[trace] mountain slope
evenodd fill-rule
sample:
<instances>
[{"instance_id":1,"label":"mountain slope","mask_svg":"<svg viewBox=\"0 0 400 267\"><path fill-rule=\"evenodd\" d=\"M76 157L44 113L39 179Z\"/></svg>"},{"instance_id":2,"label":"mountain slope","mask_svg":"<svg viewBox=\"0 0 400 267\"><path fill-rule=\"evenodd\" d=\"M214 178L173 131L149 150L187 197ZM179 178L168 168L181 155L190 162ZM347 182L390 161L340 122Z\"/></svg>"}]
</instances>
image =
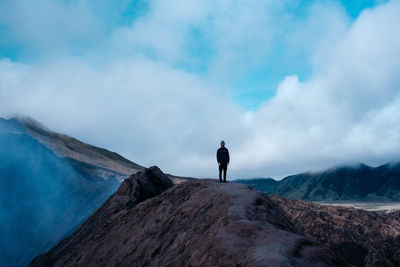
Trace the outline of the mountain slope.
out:
<instances>
[{"instance_id":1,"label":"mountain slope","mask_svg":"<svg viewBox=\"0 0 400 267\"><path fill-rule=\"evenodd\" d=\"M252 187L256 188L256 189L265 193L269 193L274 191L278 185L278 181L277 181L272 178L255 178L251 179L240 179L233 181L239 183L244 183Z\"/></svg>"},{"instance_id":2,"label":"mountain slope","mask_svg":"<svg viewBox=\"0 0 400 267\"><path fill-rule=\"evenodd\" d=\"M6 120L0 118L0 236L0 266L24 266L35 256L49 249L62 238L69 234L102 204L117 189L120 183L116 180L128 176L121 172L127 165L132 166L137 166L129 163L121 164L121 168L110 169L123 161L121 156L116 156L111 152L104 152L71 138L48 131L43 127L33 126L33 121L27 122L16 119ZM55 154L61 140L70 140L77 146L70 152L71 157L63 157L62 153ZM98 166L86 159L90 156L97 157L92 153L83 154L87 151L98 151L97 162ZM33 128L41 134L32 134ZM100 164L99 158L103 159L104 164ZM41 136L47 136L44 142ZM111 161L113 165L105 165ZM86 149L79 149L80 145ZM66 141L61 144L70 144Z\"/></svg>"},{"instance_id":3,"label":"mountain slope","mask_svg":"<svg viewBox=\"0 0 400 267\"><path fill-rule=\"evenodd\" d=\"M31 136L51 150L59 157L65 158L67 160L78 170L90 170L90 176L99 179L107 179L112 177L121 182L125 178L129 177L131 174L143 169L145 168L128 160L116 153L105 149L86 144L74 138L53 132L38 122L28 117L20 117L22 118L12 119L23 129L25 133Z\"/></svg>"},{"instance_id":4,"label":"mountain slope","mask_svg":"<svg viewBox=\"0 0 400 267\"><path fill-rule=\"evenodd\" d=\"M394 164L386 164L375 168L362 164L355 166L348 166L336 168L316 173L305 173L289 176L275 183L270 180L260 180L256 179L244 180L240 180L240 182L253 185L257 189L272 195L277 195L292 199L296 199L318 201L357 200L369 201L373 200L378 201L384 201L389 200L396 201L400 201L400 163Z\"/></svg>"},{"instance_id":5,"label":"mountain slope","mask_svg":"<svg viewBox=\"0 0 400 267\"><path fill-rule=\"evenodd\" d=\"M73 234L47 253L37 257L30 266L52 265L57 266L224 266L331 266L343 263L331 249L297 234L294 227L283 214L282 210L266 196L244 185L233 183L222 184L212 180L191 180L176 185L159 195L134 205L130 204L133 198L132 192L139 192L143 195L147 195L147 190L137 189L138 181L151 176L166 180L166 176L155 166L142 173L140 172L126 180L112 197ZM152 184L157 187L158 179L153 179Z\"/></svg>"}]
</instances>

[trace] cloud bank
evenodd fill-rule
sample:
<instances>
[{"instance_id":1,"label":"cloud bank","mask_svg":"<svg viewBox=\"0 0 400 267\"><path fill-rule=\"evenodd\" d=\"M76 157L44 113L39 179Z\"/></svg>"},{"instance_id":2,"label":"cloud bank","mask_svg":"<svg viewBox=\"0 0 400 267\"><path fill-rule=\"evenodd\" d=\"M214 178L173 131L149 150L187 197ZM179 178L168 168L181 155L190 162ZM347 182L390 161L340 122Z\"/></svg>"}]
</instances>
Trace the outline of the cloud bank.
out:
<instances>
[{"instance_id":1,"label":"cloud bank","mask_svg":"<svg viewBox=\"0 0 400 267\"><path fill-rule=\"evenodd\" d=\"M163 1L154 1L130 20L107 20L111 16L103 10L111 10L115 17L128 7L127 1L122 7L109 6L101 1L96 10L90 1L54 2L42 0L37 6L47 7L44 16L37 10L27 17L28 1L1 3L9 12L1 12L0 21L9 31L2 33L10 46L22 46L19 59L5 58L0 60L0 116L30 115L53 129L118 152L139 164L150 165L156 164L168 173L201 177L216 177L215 152L221 139L225 140L231 154L230 176L235 178L261 176L279 177L306 170L316 170L339 164L362 162L375 165L400 159L400 51L400 35L396 28L399 23L400 1L390 1L365 10L352 20L340 3L319 1L302 8L293 1L200 1L187 1L179 4ZM258 105L250 109L245 105L247 94L258 100Z\"/></svg>"}]
</instances>

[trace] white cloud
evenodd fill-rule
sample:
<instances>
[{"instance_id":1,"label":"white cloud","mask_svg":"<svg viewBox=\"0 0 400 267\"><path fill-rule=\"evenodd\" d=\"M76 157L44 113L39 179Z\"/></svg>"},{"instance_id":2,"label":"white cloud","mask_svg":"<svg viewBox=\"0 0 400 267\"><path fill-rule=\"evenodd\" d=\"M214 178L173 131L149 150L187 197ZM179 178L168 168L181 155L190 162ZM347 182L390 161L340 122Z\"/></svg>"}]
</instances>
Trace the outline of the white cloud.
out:
<instances>
[{"instance_id":1,"label":"white cloud","mask_svg":"<svg viewBox=\"0 0 400 267\"><path fill-rule=\"evenodd\" d=\"M168 172L180 175L216 176L215 151L221 139L225 139L231 154L230 174L235 177L268 176L276 177L310 169L317 169L355 161L377 164L399 159L400 153L400 95L399 34L395 27L399 24L399 1L391 1L363 13L351 24L339 5L315 4L304 19L294 18L287 14L281 1L264 3L254 2L238 5L230 1L186 1L176 9L171 2L156 1L146 16L140 18L131 25L115 28L108 39L88 53L90 59L65 56L30 64L23 64L4 60L0 60L0 115L28 114L54 129L121 153L137 163L147 165L156 164ZM275 97L255 111L247 111L232 101L232 88L225 82L255 68L270 58L277 44L282 44L285 50L293 54L287 58L298 58L298 54L306 55L314 71L307 80L299 80L297 75L288 75L279 85ZM209 62L209 72L200 75L176 68L176 63L191 55L187 47L188 33L193 27L199 27L201 31L209 29L205 36L214 52ZM101 65L92 62L101 47L110 54L98 56L106 59ZM145 49L153 55L142 56Z\"/></svg>"},{"instance_id":2,"label":"white cloud","mask_svg":"<svg viewBox=\"0 0 400 267\"><path fill-rule=\"evenodd\" d=\"M400 135L395 133L400 119L400 114L397 106L400 100L399 81L400 64L394 59L400 57L399 46L400 36L395 29L399 22L397 14L400 9L399 2L395 1L363 13L345 33L342 38L330 44L329 49L318 50L318 61L314 77L302 83L295 77L287 77L279 87L276 97L261 108L256 119L265 122L265 127L259 127L255 136L251 151L255 151L258 143L265 144L260 147L269 147L270 154L262 152L257 155L260 163L255 168L267 168L269 164L275 169L293 168L300 172L306 165L315 168L354 161L362 161L372 164L379 164L386 161L399 159ZM247 157L250 153L242 155L242 159Z\"/></svg>"},{"instance_id":3,"label":"white cloud","mask_svg":"<svg viewBox=\"0 0 400 267\"><path fill-rule=\"evenodd\" d=\"M7 99L0 108L0 114L12 115L12 111L32 115L57 130L67 132L82 138L88 142L107 147L123 153L139 163L150 164L159 164L167 169L182 168L178 163L186 160L186 157L207 157L206 151L213 150L220 136L232 135L237 126L232 125L233 120L240 124L242 116L226 94L220 92L192 75L179 70L175 70L161 63L156 63L139 57L128 61L120 61L101 69L94 69L83 62L75 60L48 63L37 68L31 68L5 61L1 63L0 94L2 99ZM225 120L232 117L229 121Z\"/></svg>"}]
</instances>

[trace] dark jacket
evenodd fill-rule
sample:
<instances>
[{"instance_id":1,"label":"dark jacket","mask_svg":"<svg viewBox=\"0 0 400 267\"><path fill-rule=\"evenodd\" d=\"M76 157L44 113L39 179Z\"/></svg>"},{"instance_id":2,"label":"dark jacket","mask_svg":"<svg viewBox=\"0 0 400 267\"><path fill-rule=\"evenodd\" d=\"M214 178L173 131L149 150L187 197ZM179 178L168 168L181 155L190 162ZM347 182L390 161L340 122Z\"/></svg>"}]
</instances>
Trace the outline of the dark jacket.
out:
<instances>
[{"instance_id":1,"label":"dark jacket","mask_svg":"<svg viewBox=\"0 0 400 267\"><path fill-rule=\"evenodd\" d=\"M229 163L230 160L229 153L228 149L224 147L222 147L217 150L217 162L220 163Z\"/></svg>"}]
</instances>

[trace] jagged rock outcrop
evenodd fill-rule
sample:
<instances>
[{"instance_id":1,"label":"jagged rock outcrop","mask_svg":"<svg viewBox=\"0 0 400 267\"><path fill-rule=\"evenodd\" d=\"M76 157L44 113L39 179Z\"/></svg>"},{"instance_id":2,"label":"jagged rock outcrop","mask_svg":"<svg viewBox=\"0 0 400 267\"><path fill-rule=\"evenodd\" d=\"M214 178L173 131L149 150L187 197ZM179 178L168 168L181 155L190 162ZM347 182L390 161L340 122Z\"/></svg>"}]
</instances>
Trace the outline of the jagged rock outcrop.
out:
<instances>
[{"instance_id":1,"label":"jagged rock outcrop","mask_svg":"<svg viewBox=\"0 0 400 267\"><path fill-rule=\"evenodd\" d=\"M304 237L297 233L295 228L279 205L265 195L242 184L230 183L218 183L214 180L190 180L176 185L161 193L173 184L156 166L136 174L124 181L116 193L74 233L48 252L35 258L29 266L209 266L333 266L345 264L333 249Z\"/></svg>"},{"instance_id":2,"label":"jagged rock outcrop","mask_svg":"<svg viewBox=\"0 0 400 267\"><path fill-rule=\"evenodd\" d=\"M371 212L359 209L325 205L320 205L308 202L287 199L280 197L274 196L270 198L280 206L286 216L296 228L297 231L309 238L326 244L337 251L347 262L359 266L400 266L400 212L397 211L386 214Z\"/></svg>"}]
</instances>

